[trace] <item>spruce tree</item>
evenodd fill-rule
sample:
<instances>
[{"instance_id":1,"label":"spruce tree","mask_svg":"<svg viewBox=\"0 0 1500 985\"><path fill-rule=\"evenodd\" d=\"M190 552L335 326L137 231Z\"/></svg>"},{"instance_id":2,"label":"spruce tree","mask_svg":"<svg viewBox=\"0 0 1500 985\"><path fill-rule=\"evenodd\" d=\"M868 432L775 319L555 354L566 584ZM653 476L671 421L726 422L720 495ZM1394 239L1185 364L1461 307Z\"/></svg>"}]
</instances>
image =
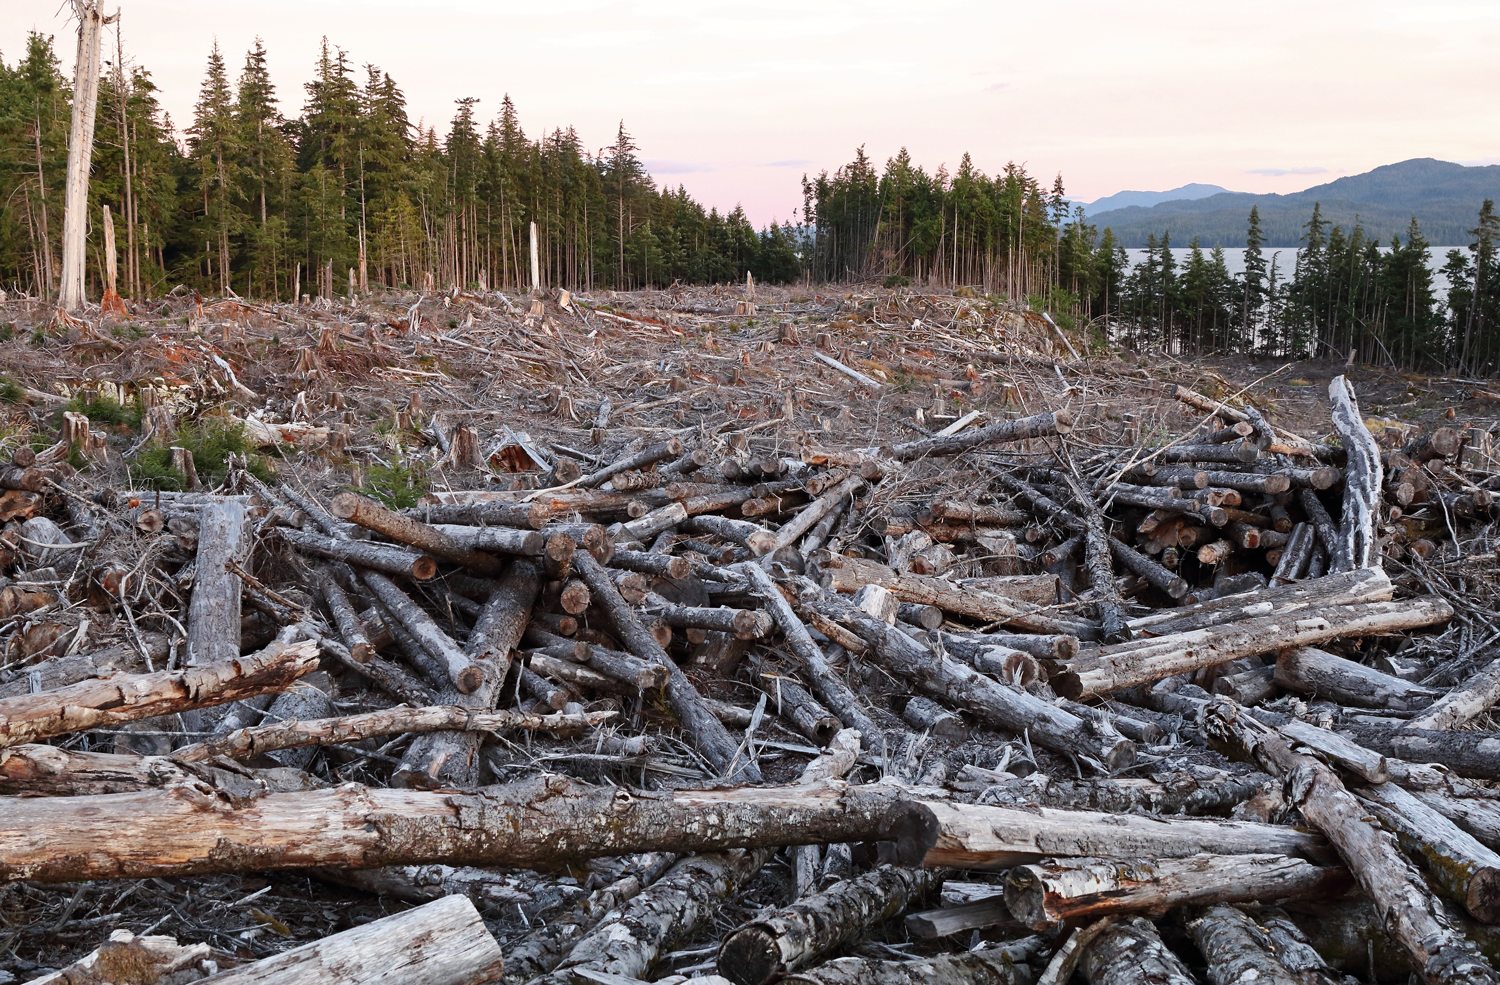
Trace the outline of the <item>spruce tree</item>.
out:
<instances>
[{"instance_id":1,"label":"spruce tree","mask_svg":"<svg viewBox=\"0 0 1500 985\"><path fill-rule=\"evenodd\" d=\"M234 195L238 174L236 163L238 145L233 104L225 64L216 41L210 53L206 74L194 112L194 124L188 129L190 153L194 166L203 211L205 248L202 258L209 264L209 276L216 281L219 293L230 293L232 275L230 237L240 227L242 217L237 210Z\"/></svg>"},{"instance_id":2,"label":"spruce tree","mask_svg":"<svg viewBox=\"0 0 1500 985\"><path fill-rule=\"evenodd\" d=\"M1262 250L1265 240L1257 205L1252 207L1248 219L1241 298L1240 326L1246 340L1253 340L1258 333L1261 309L1265 302L1267 286L1266 282L1267 262Z\"/></svg>"}]
</instances>

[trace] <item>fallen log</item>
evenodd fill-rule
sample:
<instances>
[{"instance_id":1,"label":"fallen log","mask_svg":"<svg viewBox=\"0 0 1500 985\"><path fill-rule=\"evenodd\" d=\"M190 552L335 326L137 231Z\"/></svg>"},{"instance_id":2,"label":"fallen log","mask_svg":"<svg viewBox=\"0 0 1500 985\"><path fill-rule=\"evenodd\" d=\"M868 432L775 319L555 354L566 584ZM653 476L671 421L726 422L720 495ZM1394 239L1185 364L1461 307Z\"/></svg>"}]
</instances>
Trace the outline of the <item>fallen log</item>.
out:
<instances>
[{"instance_id":1,"label":"fallen log","mask_svg":"<svg viewBox=\"0 0 1500 985\"><path fill-rule=\"evenodd\" d=\"M235 570L248 563L248 536L245 507L237 501L212 502L205 506L198 544L196 574L188 609L187 630L188 664L193 665L215 664L236 658L240 651L241 578Z\"/></svg>"},{"instance_id":2,"label":"fallen log","mask_svg":"<svg viewBox=\"0 0 1500 985\"><path fill-rule=\"evenodd\" d=\"M336 517L348 521L431 555L458 563L479 575L495 575L500 573L502 561L491 554L470 548L430 525L395 512L380 504L352 492L344 492L333 498L329 511Z\"/></svg>"},{"instance_id":3,"label":"fallen log","mask_svg":"<svg viewBox=\"0 0 1500 985\"><path fill-rule=\"evenodd\" d=\"M268 795L247 802L227 803L182 786L159 791L67 798L7 798L0 806L0 883L21 879L50 882L327 866L355 868L431 863L545 868L589 858L646 851L703 852L834 842L895 841L898 860L917 861L929 852L936 832L931 809L887 785L851 786L842 784L663 792L592 786L551 774L514 784L467 792L369 788L353 784L305 793Z\"/></svg>"},{"instance_id":4,"label":"fallen log","mask_svg":"<svg viewBox=\"0 0 1500 985\"><path fill-rule=\"evenodd\" d=\"M882 450L882 455L900 462L910 461L924 457L955 455L976 447L997 442L1016 441L1052 435L1067 435L1071 430L1074 416L1065 407L1055 411L1018 419L997 421L986 426L945 436L920 439L896 445L887 450Z\"/></svg>"},{"instance_id":5,"label":"fallen log","mask_svg":"<svg viewBox=\"0 0 1500 985\"><path fill-rule=\"evenodd\" d=\"M462 694L473 693L485 682L484 669L478 665L400 588L383 575L372 571L361 572L361 579L391 616L395 618L417 646L443 669L442 675Z\"/></svg>"},{"instance_id":6,"label":"fallen log","mask_svg":"<svg viewBox=\"0 0 1500 985\"><path fill-rule=\"evenodd\" d=\"M869 928L901 915L909 905L931 894L941 882L941 873L926 869L910 869L887 865L858 878L840 883L826 892L797 901L782 909L760 915L726 936L717 955L717 972L737 985L764 985L773 979L808 966L842 946L861 939Z\"/></svg>"},{"instance_id":7,"label":"fallen log","mask_svg":"<svg viewBox=\"0 0 1500 985\"><path fill-rule=\"evenodd\" d=\"M1433 595L1404 601L1328 606L1300 611L1290 616L1274 614L1221 625L1103 647L1069 663L1069 671L1051 681L1056 692L1074 700L1083 700L1174 675L1288 647L1311 646L1337 639L1400 631L1444 622L1452 617L1453 610L1446 601Z\"/></svg>"},{"instance_id":8,"label":"fallen log","mask_svg":"<svg viewBox=\"0 0 1500 985\"><path fill-rule=\"evenodd\" d=\"M1414 763L1439 763L1461 776L1475 779L1500 780L1500 733L1458 730L1418 730L1407 727L1390 727L1356 723L1338 723L1334 730L1376 753Z\"/></svg>"},{"instance_id":9,"label":"fallen log","mask_svg":"<svg viewBox=\"0 0 1500 985\"><path fill-rule=\"evenodd\" d=\"M1405 710L1424 708L1441 696L1442 692L1387 674L1313 647L1295 647L1282 650L1278 655L1274 676L1275 682L1286 689L1360 707Z\"/></svg>"},{"instance_id":10,"label":"fallen log","mask_svg":"<svg viewBox=\"0 0 1500 985\"><path fill-rule=\"evenodd\" d=\"M1012 914L1026 926L1041 931L1060 921L1087 920L1114 913L1133 912L1158 913L1181 905L1255 901L1269 902L1297 897L1316 898L1338 895L1352 885L1347 871L1280 855L1201 855L1175 859L1125 858L1120 860L1083 858L1017 866L1005 877L1005 901Z\"/></svg>"},{"instance_id":11,"label":"fallen log","mask_svg":"<svg viewBox=\"0 0 1500 985\"><path fill-rule=\"evenodd\" d=\"M1446 895L1460 903L1475 918L1490 924L1500 923L1500 855L1461 829L1441 813L1395 784L1383 783L1357 791L1380 819L1384 827L1396 835L1398 843L1429 872L1433 881Z\"/></svg>"},{"instance_id":12,"label":"fallen log","mask_svg":"<svg viewBox=\"0 0 1500 985\"><path fill-rule=\"evenodd\" d=\"M0 699L0 748L83 730L104 728L126 722L219 705L256 695L278 691L317 668L319 648L315 640L296 643L275 642L257 653L223 662L145 674L120 674L82 681L56 690Z\"/></svg>"},{"instance_id":13,"label":"fallen log","mask_svg":"<svg viewBox=\"0 0 1500 985\"><path fill-rule=\"evenodd\" d=\"M301 552L346 563L357 568L367 569L398 577L406 577L418 582L432 580L438 573L437 561L430 556L416 553L397 546L360 540L343 540L288 528L277 528L278 535Z\"/></svg>"},{"instance_id":14,"label":"fallen log","mask_svg":"<svg viewBox=\"0 0 1500 985\"><path fill-rule=\"evenodd\" d=\"M88 752L38 744L25 744L6 748L0 758L0 794L11 795L67 797L134 792L190 784L228 798L252 798L271 793L289 793L318 789L326 785L302 770L283 767L253 769L222 760L210 763L183 763L165 756L142 756L131 753Z\"/></svg>"},{"instance_id":15,"label":"fallen log","mask_svg":"<svg viewBox=\"0 0 1500 985\"><path fill-rule=\"evenodd\" d=\"M1029 985L1032 979L1024 964L1005 946L982 950L901 961L849 957L837 959L782 979L785 985Z\"/></svg>"},{"instance_id":16,"label":"fallen log","mask_svg":"<svg viewBox=\"0 0 1500 985\"><path fill-rule=\"evenodd\" d=\"M1001 807L923 800L940 825L936 842L925 856L924 865L997 870L1063 857L1170 859L1203 854L1228 855L1283 855L1322 861L1328 858L1327 844L1321 837L1274 825L1204 819L1167 819L1048 808Z\"/></svg>"},{"instance_id":17,"label":"fallen log","mask_svg":"<svg viewBox=\"0 0 1500 985\"><path fill-rule=\"evenodd\" d=\"M1407 728L1422 730L1437 730L1452 729L1482 714L1500 701L1500 659L1497 659L1462 682L1409 722Z\"/></svg>"},{"instance_id":18,"label":"fallen log","mask_svg":"<svg viewBox=\"0 0 1500 985\"><path fill-rule=\"evenodd\" d=\"M447 730L481 733L509 730L568 732L589 728L617 715L612 710L569 714L536 715L513 711L483 711L455 705L414 708L399 707L350 716L299 721L294 719L238 730L174 750L170 758L180 762L206 762L221 756L242 761L273 751L307 746L352 743L371 737L412 732L427 732Z\"/></svg>"},{"instance_id":19,"label":"fallen log","mask_svg":"<svg viewBox=\"0 0 1500 985\"><path fill-rule=\"evenodd\" d=\"M143 633L144 653L134 644L118 644L66 656L56 657L24 666L9 674L0 686L0 699L55 689L89 679L123 672L136 673L153 670L157 662L166 660L170 651L168 638L162 633Z\"/></svg>"},{"instance_id":20,"label":"fallen log","mask_svg":"<svg viewBox=\"0 0 1500 985\"><path fill-rule=\"evenodd\" d=\"M1131 620L1131 630L1141 635L1159 636L1267 615L1277 612L1292 613L1327 605L1345 605L1392 600L1393 586L1388 576L1380 569L1359 569L1354 571L1274 587L1242 590L1188 606L1162 610Z\"/></svg>"},{"instance_id":21,"label":"fallen log","mask_svg":"<svg viewBox=\"0 0 1500 985\"><path fill-rule=\"evenodd\" d=\"M1381 553L1377 540L1377 515L1381 508L1383 475L1380 451L1359 410L1352 384L1343 376L1338 376L1329 383L1329 396L1333 423L1342 440L1342 447L1347 457L1342 519L1340 524L1338 549L1332 552L1332 571L1336 573L1354 568L1380 567Z\"/></svg>"},{"instance_id":22,"label":"fallen log","mask_svg":"<svg viewBox=\"0 0 1500 985\"><path fill-rule=\"evenodd\" d=\"M1393 836L1365 820L1366 814L1330 768L1315 758L1294 752L1284 738L1267 726L1243 713L1231 702L1221 698L1211 703L1203 716L1203 727L1212 745L1231 757L1251 762L1283 780L1289 800L1334 843L1349 870L1384 917L1386 929L1401 944L1424 979L1431 983L1500 983L1493 968L1447 923L1440 905L1400 851Z\"/></svg>"},{"instance_id":23,"label":"fallen log","mask_svg":"<svg viewBox=\"0 0 1500 985\"><path fill-rule=\"evenodd\" d=\"M300 947L214 975L210 980L216 985L352 985L381 981L419 981L424 985L478 985L502 974L503 954L470 898L454 895L380 919Z\"/></svg>"}]
</instances>

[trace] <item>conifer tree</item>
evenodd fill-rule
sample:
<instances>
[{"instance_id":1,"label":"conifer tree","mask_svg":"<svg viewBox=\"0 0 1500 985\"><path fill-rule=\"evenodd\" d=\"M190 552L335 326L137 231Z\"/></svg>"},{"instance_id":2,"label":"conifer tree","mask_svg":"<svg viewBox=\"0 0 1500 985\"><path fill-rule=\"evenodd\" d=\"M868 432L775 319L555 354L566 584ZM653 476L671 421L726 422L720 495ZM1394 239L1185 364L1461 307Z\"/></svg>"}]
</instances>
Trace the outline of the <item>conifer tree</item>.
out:
<instances>
[{"instance_id":1,"label":"conifer tree","mask_svg":"<svg viewBox=\"0 0 1500 985\"><path fill-rule=\"evenodd\" d=\"M238 176L237 155L239 149L234 116L234 106L225 65L216 41L210 53L206 74L194 112L194 124L188 129L190 154L195 167L198 191L201 195L205 248L202 256L208 267L207 273L220 293L230 293L232 272L230 238L239 228L241 219L234 198Z\"/></svg>"}]
</instances>

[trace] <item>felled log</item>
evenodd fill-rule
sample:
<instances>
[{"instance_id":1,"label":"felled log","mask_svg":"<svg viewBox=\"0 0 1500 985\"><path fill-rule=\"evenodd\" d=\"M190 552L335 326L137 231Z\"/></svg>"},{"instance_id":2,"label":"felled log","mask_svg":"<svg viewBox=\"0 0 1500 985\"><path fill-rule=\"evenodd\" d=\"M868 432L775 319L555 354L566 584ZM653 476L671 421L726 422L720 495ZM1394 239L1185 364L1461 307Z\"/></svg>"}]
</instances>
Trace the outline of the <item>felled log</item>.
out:
<instances>
[{"instance_id":1,"label":"felled log","mask_svg":"<svg viewBox=\"0 0 1500 985\"><path fill-rule=\"evenodd\" d=\"M470 898L455 894L213 976L214 985L352 985L380 981L419 981L426 985L478 985L502 974L503 954Z\"/></svg>"},{"instance_id":2,"label":"felled log","mask_svg":"<svg viewBox=\"0 0 1500 985\"><path fill-rule=\"evenodd\" d=\"M1387 674L1313 647L1297 647L1281 650L1275 666L1275 683L1290 690L1360 707L1406 710L1425 708L1442 695L1440 691Z\"/></svg>"},{"instance_id":3,"label":"felled log","mask_svg":"<svg viewBox=\"0 0 1500 985\"><path fill-rule=\"evenodd\" d=\"M867 749L882 748L884 744L882 732L869 717L848 687L833 669L824 653L812 639L803 623L766 571L755 564L743 564L732 569L748 582L749 587L759 595L795 656L801 661L812 692L847 728L857 729L861 734L861 746Z\"/></svg>"},{"instance_id":4,"label":"felled log","mask_svg":"<svg viewBox=\"0 0 1500 985\"><path fill-rule=\"evenodd\" d=\"M1434 883L1447 895L1461 904L1476 918L1485 923L1500 924L1500 854L1480 842L1438 811L1395 784L1383 783L1359 790L1360 796L1371 805L1385 828L1395 834L1398 841L1430 874Z\"/></svg>"},{"instance_id":5,"label":"felled log","mask_svg":"<svg viewBox=\"0 0 1500 985\"><path fill-rule=\"evenodd\" d=\"M1304 985L1279 961L1271 937L1242 911L1230 906L1216 905L1199 910L1187 923L1187 929L1208 964L1208 975L1211 985L1236 985L1249 979L1267 985Z\"/></svg>"},{"instance_id":6,"label":"felled log","mask_svg":"<svg viewBox=\"0 0 1500 985\"><path fill-rule=\"evenodd\" d=\"M1134 985L1145 982L1155 985L1196 985L1196 980L1184 964L1162 941L1154 925L1144 917L1130 917L1113 923L1103 930L1082 950L1077 967L1090 985Z\"/></svg>"},{"instance_id":7,"label":"felled log","mask_svg":"<svg viewBox=\"0 0 1500 985\"><path fill-rule=\"evenodd\" d=\"M882 564L827 553L819 558L825 588L842 593L853 593L868 584L875 584L892 592L900 601L933 605L944 610L987 622L1002 622L1040 633L1092 636L1098 633L1089 624L1038 612L1036 606L1006 598L995 593L963 586L935 577L897 573Z\"/></svg>"},{"instance_id":8,"label":"felled log","mask_svg":"<svg viewBox=\"0 0 1500 985\"><path fill-rule=\"evenodd\" d=\"M1393 596L1393 586L1388 576L1380 569L1359 569L1354 571L1274 587L1240 591L1183 607L1161 610L1132 620L1129 625L1137 634L1155 636L1187 631L1277 613L1291 615L1322 606L1347 605L1390 600Z\"/></svg>"},{"instance_id":9,"label":"felled log","mask_svg":"<svg viewBox=\"0 0 1500 985\"><path fill-rule=\"evenodd\" d=\"M1381 555L1377 539L1377 513L1381 506L1383 473L1379 448L1360 414L1353 387L1344 376L1338 376L1329 383L1329 395L1333 423L1340 436L1347 459L1342 519L1340 524L1338 549L1332 553L1332 569L1335 573L1348 569L1379 566Z\"/></svg>"},{"instance_id":10,"label":"felled log","mask_svg":"<svg viewBox=\"0 0 1500 985\"><path fill-rule=\"evenodd\" d=\"M305 746L352 743L380 735L448 730L482 733L507 730L578 731L615 717L613 710L570 714L538 715L506 710L482 711L454 705L413 708L403 706L355 715L332 718L303 720L292 719L254 727L240 729L174 750L170 758L182 762L205 762L221 756L240 760L251 759L268 752Z\"/></svg>"},{"instance_id":11,"label":"felled log","mask_svg":"<svg viewBox=\"0 0 1500 985\"><path fill-rule=\"evenodd\" d=\"M359 540L343 540L288 528L277 528L278 535L303 553L345 562L357 568L367 569L398 577L408 577L415 581L428 581L437 576L438 566L434 557L416 553L398 546Z\"/></svg>"},{"instance_id":12,"label":"felled log","mask_svg":"<svg viewBox=\"0 0 1500 985\"><path fill-rule=\"evenodd\" d=\"M224 761L209 763L184 763L167 757L71 750L44 744L24 744L6 748L0 759L0 794L11 795L69 797L163 789L187 783L201 790L211 790L228 798L252 798L271 793L287 793L317 789L326 784L300 770L284 767L253 769Z\"/></svg>"},{"instance_id":13,"label":"felled log","mask_svg":"<svg viewBox=\"0 0 1500 985\"><path fill-rule=\"evenodd\" d=\"M1268 902L1297 897L1317 898L1339 894L1352 884L1346 871L1280 855L1203 855L1174 859L1129 858L1121 859L1068 859L1014 867L1005 878L1005 903L1016 918L1033 929L1045 929L1060 921L1085 920L1120 912L1161 912L1180 905L1252 901Z\"/></svg>"},{"instance_id":14,"label":"felled log","mask_svg":"<svg viewBox=\"0 0 1500 985\"><path fill-rule=\"evenodd\" d=\"M683 454L684 447L680 439L672 438L667 441L652 445L634 454L618 460L577 480L574 485L581 489L589 489L598 487L615 475L627 471L640 468L668 458L675 458Z\"/></svg>"},{"instance_id":15,"label":"felled log","mask_svg":"<svg viewBox=\"0 0 1500 985\"><path fill-rule=\"evenodd\" d=\"M544 552L549 540L541 531L525 530L499 526L480 527L450 524L430 524L432 529L444 534L463 547L470 550L533 557L540 557Z\"/></svg>"},{"instance_id":16,"label":"felled log","mask_svg":"<svg viewBox=\"0 0 1500 985\"><path fill-rule=\"evenodd\" d=\"M206 665L231 660L239 655L242 579L232 568L248 564L248 545L245 507L231 500L206 504L198 546L196 575L188 609L187 630L188 660L190 664Z\"/></svg>"},{"instance_id":17,"label":"felled log","mask_svg":"<svg viewBox=\"0 0 1500 985\"><path fill-rule=\"evenodd\" d=\"M431 555L458 563L481 575L494 575L500 572L503 563L492 554L470 548L430 525L395 512L378 503L352 492L342 492L332 500L330 509L334 517L354 523Z\"/></svg>"},{"instance_id":18,"label":"felled log","mask_svg":"<svg viewBox=\"0 0 1500 985\"><path fill-rule=\"evenodd\" d=\"M553 513L540 503L517 503L492 500L487 502L463 503L425 502L405 513L430 524L459 524L471 526L503 526L521 529L543 529Z\"/></svg>"},{"instance_id":19,"label":"felled log","mask_svg":"<svg viewBox=\"0 0 1500 985\"><path fill-rule=\"evenodd\" d=\"M1419 730L1406 727L1395 728L1357 723L1340 723L1335 726L1336 731L1365 747L1386 756L1398 758L1411 763L1439 763L1461 776L1477 779L1500 780L1500 733L1458 730Z\"/></svg>"},{"instance_id":20,"label":"felled log","mask_svg":"<svg viewBox=\"0 0 1500 985\"><path fill-rule=\"evenodd\" d=\"M796 973L782 980L787 985L1028 985L1032 980L1029 973L1022 970L1025 966L1006 947L996 948L901 961L849 957L836 959L819 966Z\"/></svg>"},{"instance_id":21,"label":"felled log","mask_svg":"<svg viewBox=\"0 0 1500 985\"><path fill-rule=\"evenodd\" d=\"M0 699L33 693L33 681L37 689L48 691L89 679L124 672L137 673L151 669L169 655L169 640L164 634L146 633L142 638L146 648L144 655L135 644L117 644L66 656L55 657L22 667L6 675L0 686ZM147 667L148 657L153 667Z\"/></svg>"},{"instance_id":22,"label":"felled log","mask_svg":"<svg viewBox=\"0 0 1500 985\"><path fill-rule=\"evenodd\" d=\"M1321 837L1274 825L1204 819L1167 819L1048 808L985 806L946 801L922 801L940 823L937 841L924 858L924 865L999 870L1060 857L1177 859L1200 854L1233 855L1285 855L1320 860L1328 858L1327 844Z\"/></svg>"},{"instance_id":23,"label":"felled log","mask_svg":"<svg viewBox=\"0 0 1500 985\"><path fill-rule=\"evenodd\" d=\"M1289 798L1312 824L1321 829L1337 847L1347 867L1384 917L1387 931L1400 942L1424 978L1431 983L1500 982L1500 977L1446 921L1441 907L1400 852L1393 836L1365 820L1359 801L1348 792L1332 769L1313 757L1294 752L1285 739L1226 700L1217 698L1206 710L1202 725L1211 743L1227 755L1253 762L1284 781Z\"/></svg>"},{"instance_id":24,"label":"felled log","mask_svg":"<svg viewBox=\"0 0 1500 985\"><path fill-rule=\"evenodd\" d=\"M1028 776L986 785L985 794L986 803L1017 806L1036 805L1057 808L1122 814L1187 815L1222 815L1252 796L1268 779L1264 774L1254 773L1243 776L1224 774L1218 778L1198 778L1186 775L1155 780L1139 778L1100 778L1074 779L1054 777L1038 772Z\"/></svg>"},{"instance_id":25,"label":"felled log","mask_svg":"<svg viewBox=\"0 0 1500 985\"><path fill-rule=\"evenodd\" d=\"M861 939L869 928L898 916L911 904L920 900L939 887L941 874L929 869L912 869L885 865L858 878L839 883L825 892L802 899L776 911L762 914L725 937L717 956L718 973L738 985L762 985L779 976L806 967L843 945Z\"/></svg>"},{"instance_id":26,"label":"felled log","mask_svg":"<svg viewBox=\"0 0 1500 985\"><path fill-rule=\"evenodd\" d=\"M1311 646L1337 639L1400 631L1444 622L1452 617L1453 610L1446 601L1433 595L1404 601L1330 606L1305 610L1289 617L1277 614L1103 647L1070 663L1069 672L1052 679L1058 693L1075 700L1082 700L1178 674L1288 647Z\"/></svg>"},{"instance_id":27,"label":"felled log","mask_svg":"<svg viewBox=\"0 0 1500 985\"><path fill-rule=\"evenodd\" d=\"M1462 682L1409 722L1407 727L1412 729L1435 730L1452 729L1482 714L1500 701L1500 659L1497 659Z\"/></svg>"},{"instance_id":28,"label":"felled log","mask_svg":"<svg viewBox=\"0 0 1500 985\"><path fill-rule=\"evenodd\" d=\"M801 786L662 792L596 787L555 775L469 792L366 788L353 784L309 793L275 794L232 805L198 795L190 787L93 797L11 798L0 804L0 882L21 879L49 882L325 866L361 868L428 863L549 867L583 859L645 851L692 852L836 842L895 841L898 860L913 862L927 854L936 833L931 807L906 799L890 786Z\"/></svg>"},{"instance_id":29,"label":"felled log","mask_svg":"<svg viewBox=\"0 0 1500 985\"><path fill-rule=\"evenodd\" d=\"M891 672L915 682L920 688L949 702L962 707L1015 734L1028 733L1034 742L1067 754L1084 755L1111 769L1134 763L1135 745L1116 732L1085 721L1020 689L1000 683L957 661L937 659L931 652L904 633L835 598L826 596L807 600L814 607L851 628L870 646L873 657Z\"/></svg>"},{"instance_id":30,"label":"felled log","mask_svg":"<svg viewBox=\"0 0 1500 985\"><path fill-rule=\"evenodd\" d=\"M606 570L590 554L584 553L576 557L578 573L588 585L598 604L608 615L628 651L646 661L666 667L671 675L665 689L667 701L702 755L718 770L726 771L733 765L746 782L760 782L759 768L744 757L736 758L738 745L721 723L704 704L697 689L644 626L623 598Z\"/></svg>"},{"instance_id":31,"label":"felled log","mask_svg":"<svg viewBox=\"0 0 1500 985\"><path fill-rule=\"evenodd\" d=\"M221 704L284 688L317 668L318 646L313 640L299 643L275 642L262 651L227 661L147 674L121 674L87 680L50 691L0 699L0 748L59 735Z\"/></svg>"},{"instance_id":32,"label":"felled log","mask_svg":"<svg viewBox=\"0 0 1500 985\"><path fill-rule=\"evenodd\" d=\"M747 539L747 545L755 556L763 556L792 545L827 515L834 510L863 484L864 478L857 473L848 477L836 486L825 492L774 533L768 532L751 534Z\"/></svg>"},{"instance_id":33,"label":"felled log","mask_svg":"<svg viewBox=\"0 0 1500 985\"><path fill-rule=\"evenodd\" d=\"M523 985L553 970L582 939L604 918L612 914L654 882L677 861L677 856L664 853L654 853L637 857L635 870L596 890L565 914L550 919L507 949L505 974L501 980L506 985Z\"/></svg>"},{"instance_id":34,"label":"felled log","mask_svg":"<svg viewBox=\"0 0 1500 985\"><path fill-rule=\"evenodd\" d=\"M461 694L473 693L484 681L484 669L476 664L401 588L376 571L361 572L361 579L385 608L401 625L418 647L443 668L443 674Z\"/></svg>"}]
</instances>

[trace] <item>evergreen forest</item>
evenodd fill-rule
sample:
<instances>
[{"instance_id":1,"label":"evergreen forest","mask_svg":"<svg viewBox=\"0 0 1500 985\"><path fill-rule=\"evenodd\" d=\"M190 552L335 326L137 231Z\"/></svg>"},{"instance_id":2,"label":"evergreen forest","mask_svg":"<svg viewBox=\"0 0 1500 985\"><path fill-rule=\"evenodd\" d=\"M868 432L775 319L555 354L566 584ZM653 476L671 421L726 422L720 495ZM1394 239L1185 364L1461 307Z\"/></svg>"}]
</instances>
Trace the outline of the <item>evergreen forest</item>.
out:
<instances>
[{"instance_id":1,"label":"evergreen forest","mask_svg":"<svg viewBox=\"0 0 1500 985\"><path fill-rule=\"evenodd\" d=\"M1500 223L1491 201L1477 202L1468 244L1447 253L1445 296L1436 291L1419 220L1384 245L1353 223L1331 224L1314 203L1293 269L1277 269L1254 207L1246 218L1244 271L1231 276L1222 251L1191 242L1186 261L1175 258L1169 233L1148 238L1144 259L1133 266L1110 228L1098 229L1067 199L1061 174L1047 183L1013 162L988 175L965 153L955 170L926 171L903 149L881 168L861 149L837 171L804 177L799 220L756 229L740 207L723 214L694 200L683 187L657 188L623 122L609 145L591 150L572 127L528 138L509 97L488 117L474 98L459 98L444 129L412 123L400 85L374 64L359 65L325 38L297 108L273 87L260 41L233 63L214 45L190 120L180 131L162 108L150 72L116 51L100 84L90 187L89 293L98 297L103 259L96 226L104 205L116 216L121 294L151 298L183 284L205 294L281 300L389 288L437 290L530 287L530 226L536 224L541 285L629 290L683 283L878 281L888 286L963 287L1043 312L1097 341L1179 354L1252 353L1288 358L1347 357L1404 368L1486 376L1500 371ZM47 297L57 290L71 91L53 37L32 33L22 54L0 62L0 289Z\"/></svg>"}]
</instances>

